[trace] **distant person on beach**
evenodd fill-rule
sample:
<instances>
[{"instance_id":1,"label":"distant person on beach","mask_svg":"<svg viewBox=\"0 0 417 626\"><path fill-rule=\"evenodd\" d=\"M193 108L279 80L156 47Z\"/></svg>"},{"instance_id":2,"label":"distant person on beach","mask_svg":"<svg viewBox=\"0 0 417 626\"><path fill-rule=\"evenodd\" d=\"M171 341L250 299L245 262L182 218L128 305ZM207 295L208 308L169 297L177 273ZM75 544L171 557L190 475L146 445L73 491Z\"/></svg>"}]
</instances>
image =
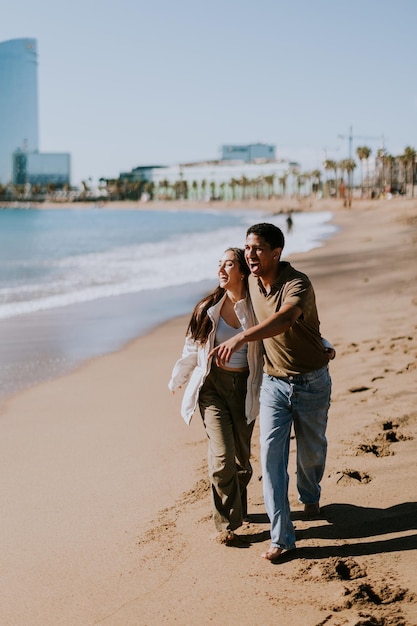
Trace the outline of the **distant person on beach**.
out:
<instances>
[{"instance_id":1,"label":"distant person on beach","mask_svg":"<svg viewBox=\"0 0 417 626\"><path fill-rule=\"evenodd\" d=\"M293 220L291 214L292 213L289 213L286 219L287 231L287 233L290 233L292 231L293 225Z\"/></svg>"},{"instance_id":2,"label":"distant person on beach","mask_svg":"<svg viewBox=\"0 0 417 626\"><path fill-rule=\"evenodd\" d=\"M271 526L271 546L262 556L271 561L276 561L295 548L295 532L290 516L288 493L288 464L291 428L294 423L297 446L297 487L300 501L304 504L304 516L311 517L319 515L320 485L324 470L327 450L326 430L331 388L328 363L335 353L333 347L321 337L313 287L307 276L280 259L284 246L284 235L276 225L261 223L250 227L247 231L245 257L250 269L249 290L258 325L243 330L211 351L219 366L227 366L235 353L255 341L264 340L264 371L260 399L260 430L263 485L265 505Z\"/></svg>"},{"instance_id":3,"label":"distant person on beach","mask_svg":"<svg viewBox=\"0 0 417 626\"><path fill-rule=\"evenodd\" d=\"M192 313L181 358L176 362L168 386L172 392L187 385L182 402L181 413L185 421L189 424L198 404L208 439L208 462L212 496L214 522L221 542L231 545L236 541L234 531L241 526L247 515L247 486L253 473L250 461L252 435L255 419L259 412L259 391L262 378L262 345L261 341L241 346L227 363L218 365L208 356L213 347L249 328L256 323L247 288L249 269L245 261L244 252L241 248L229 248L224 253L219 263L218 275L219 285L213 292L198 302Z\"/></svg>"}]
</instances>

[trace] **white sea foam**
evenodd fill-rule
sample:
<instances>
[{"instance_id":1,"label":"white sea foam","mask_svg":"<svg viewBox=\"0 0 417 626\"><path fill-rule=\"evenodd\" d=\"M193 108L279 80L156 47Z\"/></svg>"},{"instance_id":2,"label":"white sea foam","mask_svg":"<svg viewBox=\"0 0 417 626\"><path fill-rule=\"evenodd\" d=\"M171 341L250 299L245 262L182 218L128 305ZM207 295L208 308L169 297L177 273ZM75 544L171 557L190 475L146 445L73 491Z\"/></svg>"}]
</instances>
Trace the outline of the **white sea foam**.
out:
<instances>
[{"instance_id":1,"label":"white sea foam","mask_svg":"<svg viewBox=\"0 0 417 626\"><path fill-rule=\"evenodd\" d=\"M210 280L215 276L219 258L228 246L243 246L245 227L254 221L253 213L242 216L239 227L224 227L218 230L202 233L177 234L163 241L120 246L104 252L73 255L56 259L41 259L37 265L47 271L39 273L38 278L22 283L16 282L0 288L0 319L107 297ZM293 229L287 236L285 257L294 252L303 252L320 245L321 241L334 232L334 228L329 222L332 214L323 212L319 214L293 214ZM281 226L285 233L285 216L268 216L267 220ZM23 259L19 266L25 265Z\"/></svg>"}]
</instances>

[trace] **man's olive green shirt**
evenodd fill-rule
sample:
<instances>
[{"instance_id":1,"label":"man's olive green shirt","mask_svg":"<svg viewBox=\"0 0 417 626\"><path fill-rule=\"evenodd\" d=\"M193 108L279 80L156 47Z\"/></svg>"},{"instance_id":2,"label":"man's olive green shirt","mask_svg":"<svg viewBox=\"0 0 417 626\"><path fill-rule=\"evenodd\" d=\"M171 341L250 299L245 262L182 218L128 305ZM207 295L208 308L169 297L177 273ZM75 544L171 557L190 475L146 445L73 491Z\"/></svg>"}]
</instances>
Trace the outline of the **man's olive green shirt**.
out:
<instances>
[{"instance_id":1,"label":"man's olive green shirt","mask_svg":"<svg viewBox=\"0 0 417 626\"><path fill-rule=\"evenodd\" d=\"M265 352L264 357L264 372L272 376L283 377L299 374L304 374L319 369L328 364L328 358L324 350L319 329L319 323L314 290L310 281L306 275L296 270L287 262L280 262L278 277L271 287L270 293L266 293L259 279L249 275L249 290L253 306L258 322L262 322L281 308L285 304L294 305L302 309L302 314L288 331L263 340Z\"/></svg>"}]
</instances>

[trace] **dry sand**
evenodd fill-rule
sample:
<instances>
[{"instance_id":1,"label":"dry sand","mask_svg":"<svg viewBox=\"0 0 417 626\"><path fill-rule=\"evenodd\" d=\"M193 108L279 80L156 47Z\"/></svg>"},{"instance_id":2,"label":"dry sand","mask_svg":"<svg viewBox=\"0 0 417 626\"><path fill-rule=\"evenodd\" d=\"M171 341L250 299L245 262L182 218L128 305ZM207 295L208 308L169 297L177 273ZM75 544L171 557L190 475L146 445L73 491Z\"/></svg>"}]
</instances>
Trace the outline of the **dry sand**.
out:
<instances>
[{"instance_id":1,"label":"dry sand","mask_svg":"<svg viewBox=\"0 0 417 626\"><path fill-rule=\"evenodd\" d=\"M331 363L333 397L328 426L329 452L323 487L321 519L302 521L294 481L294 444L292 440L290 494L297 535L297 550L293 559L275 566L259 557L270 541L263 503L257 426L253 438L254 477L249 487L249 509L254 521L241 533L246 541L240 549L216 543L207 481L205 432L197 414L188 428L179 416L180 395L172 397L166 388L171 369L182 348L187 318L176 319L114 354L95 359L68 376L27 390L2 405L0 415L0 441L2 512L0 625L9 626L104 625L121 626L191 625L392 626L417 625L417 501L415 443L417 434L416 385L417 339L416 251L417 237L417 201L388 201L357 204L349 211L339 207L334 219L343 229L320 249L292 257L293 265L309 274L315 286L323 334L335 344L338 357Z\"/></svg>"}]
</instances>

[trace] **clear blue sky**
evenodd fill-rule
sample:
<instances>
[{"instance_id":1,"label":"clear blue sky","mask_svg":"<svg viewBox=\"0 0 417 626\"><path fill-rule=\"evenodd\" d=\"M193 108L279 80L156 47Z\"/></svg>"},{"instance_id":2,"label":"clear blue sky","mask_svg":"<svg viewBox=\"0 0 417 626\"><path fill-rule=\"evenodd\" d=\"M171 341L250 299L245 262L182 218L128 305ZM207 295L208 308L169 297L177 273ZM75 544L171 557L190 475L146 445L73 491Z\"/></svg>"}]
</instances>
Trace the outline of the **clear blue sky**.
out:
<instances>
[{"instance_id":1,"label":"clear blue sky","mask_svg":"<svg viewBox=\"0 0 417 626\"><path fill-rule=\"evenodd\" d=\"M20 0L3 6L0 24L0 41L29 36L38 39L39 67L40 151L69 151L72 156L72 183L77 184L86 178L113 177L138 165L171 163L216 158L221 144L263 142L276 144L278 157L300 161L304 170L320 167L325 149L328 158L341 159L348 156L348 139L339 139L353 127L353 152L358 145L367 145L376 152L383 138L390 154L400 154L408 144L417 148L417 0L314 0L106 0Z\"/></svg>"}]
</instances>

